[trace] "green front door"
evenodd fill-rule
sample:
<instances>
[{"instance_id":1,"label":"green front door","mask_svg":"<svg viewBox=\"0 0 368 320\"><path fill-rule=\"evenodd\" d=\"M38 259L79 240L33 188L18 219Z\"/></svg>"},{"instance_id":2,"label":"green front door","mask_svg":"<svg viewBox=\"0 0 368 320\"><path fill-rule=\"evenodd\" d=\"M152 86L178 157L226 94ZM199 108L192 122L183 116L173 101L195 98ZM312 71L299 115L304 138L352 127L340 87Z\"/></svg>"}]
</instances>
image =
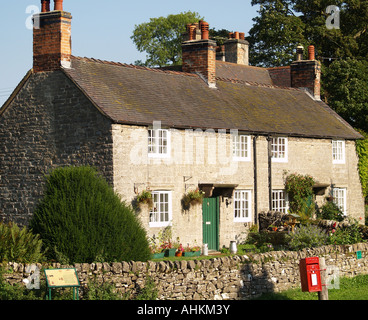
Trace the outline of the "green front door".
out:
<instances>
[{"instance_id":1,"label":"green front door","mask_svg":"<svg viewBox=\"0 0 368 320\"><path fill-rule=\"evenodd\" d=\"M203 243L208 243L208 250L219 250L219 198L205 198L203 201Z\"/></svg>"}]
</instances>

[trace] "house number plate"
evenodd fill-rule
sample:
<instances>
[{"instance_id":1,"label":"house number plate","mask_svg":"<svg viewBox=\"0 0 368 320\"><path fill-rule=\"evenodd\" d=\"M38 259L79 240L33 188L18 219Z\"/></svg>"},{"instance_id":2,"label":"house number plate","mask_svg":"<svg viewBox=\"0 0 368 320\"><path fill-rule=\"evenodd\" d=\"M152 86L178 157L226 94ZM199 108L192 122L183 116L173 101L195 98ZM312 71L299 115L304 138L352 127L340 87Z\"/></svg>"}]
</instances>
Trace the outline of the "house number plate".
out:
<instances>
[{"instance_id":1,"label":"house number plate","mask_svg":"<svg viewBox=\"0 0 368 320\"><path fill-rule=\"evenodd\" d=\"M211 223L212 222L208 221L207 220L206 225L210 225Z\"/></svg>"}]
</instances>

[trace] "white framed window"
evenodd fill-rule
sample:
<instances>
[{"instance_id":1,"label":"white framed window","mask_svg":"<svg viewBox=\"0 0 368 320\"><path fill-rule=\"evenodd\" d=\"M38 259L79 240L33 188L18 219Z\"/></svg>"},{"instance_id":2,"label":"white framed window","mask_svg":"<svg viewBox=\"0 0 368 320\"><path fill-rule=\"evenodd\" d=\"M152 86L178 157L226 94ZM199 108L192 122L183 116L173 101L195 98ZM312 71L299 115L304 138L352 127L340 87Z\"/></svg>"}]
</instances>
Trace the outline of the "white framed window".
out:
<instances>
[{"instance_id":1,"label":"white framed window","mask_svg":"<svg viewBox=\"0 0 368 320\"><path fill-rule=\"evenodd\" d=\"M171 225L172 215L172 191L152 191L153 206L150 212L150 218L149 227L163 227Z\"/></svg>"},{"instance_id":2,"label":"white framed window","mask_svg":"<svg viewBox=\"0 0 368 320\"><path fill-rule=\"evenodd\" d=\"M288 160L288 139L285 137L273 137L272 140L271 145L272 161L275 162L287 162Z\"/></svg>"},{"instance_id":3,"label":"white framed window","mask_svg":"<svg viewBox=\"0 0 368 320\"><path fill-rule=\"evenodd\" d=\"M287 213L289 208L288 196L286 192L283 190L272 190L272 210L275 211L280 212Z\"/></svg>"},{"instance_id":4,"label":"white framed window","mask_svg":"<svg viewBox=\"0 0 368 320\"><path fill-rule=\"evenodd\" d=\"M234 194L234 222L251 222L252 220L252 205L251 190L236 190Z\"/></svg>"},{"instance_id":5,"label":"white framed window","mask_svg":"<svg viewBox=\"0 0 368 320\"><path fill-rule=\"evenodd\" d=\"M232 135L232 140L233 160L238 161L250 161L251 154L250 151L251 150L250 141L251 141L250 136L246 135Z\"/></svg>"},{"instance_id":6,"label":"white framed window","mask_svg":"<svg viewBox=\"0 0 368 320\"><path fill-rule=\"evenodd\" d=\"M333 202L337 205L344 215L347 215L346 199L346 195L347 191L346 188L333 188Z\"/></svg>"},{"instance_id":7,"label":"white framed window","mask_svg":"<svg viewBox=\"0 0 368 320\"><path fill-rule=\"evenodd\" d=\"M148 132L148 156L151 157L167 158L170 157L170 131L165 129L149 129Z\"/></svg>"},{"instance_id":8,"label":"white framed window","mask_svg":"<svg viewBox=\"0 0 368 320\"><path fill-rule=\"evenodd\" d=\"M343 140L332 140L332 152L333 164L344 164L345 162L345 141Z\"/></svg>"}]
</instances>

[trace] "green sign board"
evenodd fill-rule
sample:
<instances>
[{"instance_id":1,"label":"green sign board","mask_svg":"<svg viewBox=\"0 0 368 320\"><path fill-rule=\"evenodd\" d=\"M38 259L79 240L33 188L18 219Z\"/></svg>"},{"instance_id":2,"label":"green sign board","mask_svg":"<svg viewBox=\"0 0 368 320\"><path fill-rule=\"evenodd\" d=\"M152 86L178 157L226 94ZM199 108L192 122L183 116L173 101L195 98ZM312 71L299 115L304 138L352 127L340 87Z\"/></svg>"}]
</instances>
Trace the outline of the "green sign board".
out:
<instances>
[{"instance_id":1,"label":"green sign board","mask_svg":"<svg viewBox=\"0 0 368 320\"><path fill-rule=\"evenodd\" d=\"M357 259L362 259L362 252L361 251L357 251L356 253L357 257Z\"/></svg>"},{"instance_id":2,"label":"green sign board","mask_svg":"<svg viewBox=\"0 0 368 320\"><path fill-rule=\"evenodd\" d=\"M75 268L70 269L44 269L48 289L49 291L48 299L51 300L51 289L54 288L73 287L73 299L79 299L78 293L78 289L80 286L80 284L77 273Z\"/></svg>"}]
</instances>

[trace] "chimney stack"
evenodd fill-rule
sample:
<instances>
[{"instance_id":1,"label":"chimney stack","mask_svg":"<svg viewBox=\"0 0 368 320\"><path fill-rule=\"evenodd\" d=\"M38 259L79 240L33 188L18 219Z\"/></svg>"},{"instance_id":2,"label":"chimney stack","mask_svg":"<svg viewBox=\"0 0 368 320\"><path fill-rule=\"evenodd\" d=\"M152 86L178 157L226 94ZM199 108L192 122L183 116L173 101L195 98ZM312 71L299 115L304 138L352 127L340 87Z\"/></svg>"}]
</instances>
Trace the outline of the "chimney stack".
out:
<instances>
[{"instance_id":1,"label":"chimney stack","mask_svg":"<svg viewBox=\"0 0 368 320\"><path fill-rule=\"evenodd\" d=\"M207 83L210 88L216 88L216 42L209 39L209 23L200 20L199 24L188 25L187 28L190 37L186 36L187 41L182 42L182 56L183 64L182 68L183 72L195 73L200 75ZM200 39L198 39L198 31L200 31L201 35ZM193 30L195 26L196 30Z\"/></svg>"},{"instance_id":2,"label":"chimney stack","mask_svg":"<svg viewBox=\"0 0 368 320\"><path fill-rule=\"evenodd\" d=\"M308 90L313 96L316 100L320 100L320 91L321 83L320 85L321 75L321 66L320 62L315 59L315 50L314 46L308 46L308 60L303 60L303 55L300 47L297 48L297 60L292 63L290 67L291 77L291 86L297 88L303 88Z\"/></svg>"},{"instance_id":3,"label":"chimney stack","mask_svg":"<svg viewBox=\"0 0 368 320\"><path fill-rule=\"evenodd\" d=\"M62 67L69 68L71 61L71 23L72 17L70 13L63 11L63 0L54 0L55 6L54 5L55 11L50 11L50 0L42 0L41 3L42 12L34 15L34 20L38 23L34 25L33 34L33 72L42 72L58 70Z\"/></svg>"},{"instance_id":4,"label":"chimney stack","mask_svg":"<svg viewBox=\"0 0 368 320\"><path fill-rule=\"evenodd\" d=\"M228 62L244 65L249 65L249 43L245 39L245 33L235 32L233 33L229 33L229 39L224 43L225 49L225 61Z\"/></svg>"}]
</instances>

